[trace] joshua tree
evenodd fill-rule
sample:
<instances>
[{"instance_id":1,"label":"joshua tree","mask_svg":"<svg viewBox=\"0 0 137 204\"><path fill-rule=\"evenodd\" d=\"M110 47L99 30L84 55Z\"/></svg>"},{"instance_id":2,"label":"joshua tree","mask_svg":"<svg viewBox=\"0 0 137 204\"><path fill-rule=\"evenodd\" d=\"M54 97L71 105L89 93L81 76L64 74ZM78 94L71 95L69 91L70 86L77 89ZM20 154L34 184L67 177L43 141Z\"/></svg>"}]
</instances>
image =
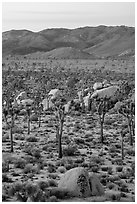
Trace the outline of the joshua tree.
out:
<instances>
[{"instance_id":1,"label":"joshua tree","mask_svg":"<svg viewBox=\"0 0 137 204\"><path fill-rule=\"evenodd\" d=\"M7 120L8 119L6 119L7 123L10 127L10 134L11 148L11 152L13 152L13 130L15 119L18 113L19 113L19 109L12 106L8 107L10 108L4 108L3 112L5 115L6 118L7 116L9 114L11 118L11 123L9 124Z\"/></svg>"},{"instance_id":2,"label":"joshua tree","mask_svg":"<svg viewBox=\"0 0 137 204\"><path fill-rule=\"evenodd\" d=\"M41 102L42 98L40 93L38 93L38 94L35 98L35 108L36 112L38 115L38 120L39 128L41 125L41 119L42 109L43 111L42 103Z\"/></svg>"},{"instance_id":3,"label":"joshua tree","mask_svg":"<svg viewBox=\"0 0 137 204\"><path fill-rule=\"evenodd\" d=\"M112 108L114 107L114 106L111 100L107 99L108 98L104 98L99 100L94 100L96 108L97 108L97 112L99 116L100 130L100 140L102 144L104 142L103 129L104 121L106 113Z\"/></svg>"},{"instance_id":4,"label":"joshua tree","mask_svg":"<svg viewBox=\"0 0 137 204\"><path fill-rule=\"evenodd\" d=\"M61 142L62 138L63 128L65 115L64 110L64 108L61 104L58 108L58 106L55 107L56 111L56 116L58 123L57 121L56 130L57 131L56 135L58 142L58 148L59 158L62 158L62 140Z\"/></svg>"},{"instance_id":5,"label":"joshua tree","mask_svg":"<svg viewBox=\"0 0 137 204\"><path fill-rule=\"evenodd\" d=\"M121 114L127 119L129 131L130 137L130 145L133 145L133 141L134 127L134 122L135 108L135 104L132 100L128 99L130 100L126 100L122 102L117 102L115 106L115 109L119 112L117 113Z\"/></svg>"},{"instance_id":6,"label":"joshua tree","mask_svg":"<svg viewBox=\"0 0 137 204\"><path fill-rule=\"evenodd\" d=\"M30 120L31 110L31 105L27 104L26 103L26 108L28 119L28 134L30 134L30 122L31 124Z\"/></svg>"},{"instance_id":7,"label":"joshua tree","mask_svg":"<svg viewBox=\"0 0 137 204\"><path fill-rule=\"evenodd\" d=\"M123 139L125 135L122 130L121 133L121 152L122 162L124 159L124 146Z\"/></svg>"},{"instance_id":8,"label":"joshua tree","mask_svg":"<svg viewBox=\"0 0 137 204\"><path fill-rule=\"evenodd\" d=\"M65 111L64 105L66 102L65 96L61 95L63 96L60 96L53 100L52 101L54 104L54 111L56 119L56 126L55 124L56 130L56 138L58 142L58 148L59 158L62 158L63 154L62 156L62 140L61 142L62 138L63 128L65 116L66 116Z\"/></svg>"}]
</instances>

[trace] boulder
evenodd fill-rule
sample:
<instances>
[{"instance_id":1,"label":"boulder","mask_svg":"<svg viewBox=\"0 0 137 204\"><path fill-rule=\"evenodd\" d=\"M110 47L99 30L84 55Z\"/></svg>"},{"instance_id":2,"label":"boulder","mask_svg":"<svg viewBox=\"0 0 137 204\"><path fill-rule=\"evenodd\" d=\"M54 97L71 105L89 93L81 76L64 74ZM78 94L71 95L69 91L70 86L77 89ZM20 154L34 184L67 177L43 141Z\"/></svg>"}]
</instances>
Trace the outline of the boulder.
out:
<instances>
[{"instance_id":1,"label":"boulder","mask_svg":"<svg viewBox=\"0 0 137 204\"><path fill-rule=\"evenodd\" d=\"M104 191L103 187L98 178L94 173L93 173L89 175L89 181L90 185L91 193L93 196L99 196L104 195Z\"/></svg>"},{"instance_id":2,"label":"boulder","mask_svg":"<svg viewBox=\"0 0 137 204\"><path fill-rule=\"evenodd\" d=\"M65 173L63 177L61 179L58 185L59 188L62 189L66 189L70 194L71 195L77 197L88 197L92 194L91 193L89 182L89 178L88 171L86 170L82 167L78 167L71 169Z\"/></svg>"}]
</instances>

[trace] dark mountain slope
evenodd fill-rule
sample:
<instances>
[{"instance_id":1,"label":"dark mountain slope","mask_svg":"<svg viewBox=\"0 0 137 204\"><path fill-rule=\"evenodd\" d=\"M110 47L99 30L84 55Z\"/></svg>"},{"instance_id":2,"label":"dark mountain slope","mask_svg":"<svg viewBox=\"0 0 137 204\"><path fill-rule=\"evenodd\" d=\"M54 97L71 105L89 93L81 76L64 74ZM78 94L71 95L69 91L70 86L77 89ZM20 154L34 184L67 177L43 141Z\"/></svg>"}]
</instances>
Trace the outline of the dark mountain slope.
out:
<instances>
[{"instance_id":1,"label":"dark mountain slope","mask_svg":"<svg viewBox=\"0 0 137 204\"><path fill-rule=\"evenodd\" d=\"M132 53L134 53L135 47L135 27L117 26L101 26L93 27L85 27L74 29L55 28L51 29L46 29L39 32L34 32L26 30L13 30L2 33L2 47L3 55L14 54L25 54L32 53L40 51L46 52L50 51L54 49L65 47L70 47L80 51L85 53L86 52L89 54L93 53L98 56L117 56L125 51L127 54L127 50L132 50ZM68 50L69 53L69 49L64 49Z\"/></svg>"}]
</instances>

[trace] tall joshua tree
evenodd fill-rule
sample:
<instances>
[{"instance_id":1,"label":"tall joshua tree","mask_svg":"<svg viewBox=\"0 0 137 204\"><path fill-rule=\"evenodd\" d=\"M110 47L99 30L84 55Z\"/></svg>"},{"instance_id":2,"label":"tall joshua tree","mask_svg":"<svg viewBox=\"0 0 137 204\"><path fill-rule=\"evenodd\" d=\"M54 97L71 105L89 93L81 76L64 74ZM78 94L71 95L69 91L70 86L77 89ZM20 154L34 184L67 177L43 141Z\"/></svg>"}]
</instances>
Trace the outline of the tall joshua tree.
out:
<instances>
[{"instance_id":1,"label":"tall joshua tree","mask_svg":"<svg viewBox=\"0 0 137 204\"><path fill-rule=\"evenodd\" d=\"M97 109L98 117L99 115L100 130L100 140L102 144L104 141L103 129L105 116L106 114L110 109L114 107L114 106L111 100L106 98L105 98L98 100L94 100L95 105Z\"/></svg>"},{"instance_id":2,"label":"tall joshua tree","mask_svg":"<svg viewBox=\"0 0 137 204\"><path fill-rule=\"evenodd\" d=\"M63 127L66 114L65 115L65 110L64 105L66 102L65 96L63 96L63 94L61 95L55 99L51 101L54 103L54 111L56 119L56 126L55 124L56 130L56 137L58 144L58 148L59 158L62 158L63 154L62 156L62 141Z\"/></svg>"},{"instance_id":3,"label":"tall joshua tree","mask_svg":"<svg viewBox=\"0 0 137 204\"><path fill-rule=\"evenodd\" d=\"M12 106L9 106L9 108L5 108L5 106L3 112L5 116L5 117L6 119L7 117L9 115L11 119L10 125L9 122L8 123L7 119L6 120L6 122L10 127L10 136L11 148L11 152L13 152L13 129L15 121L15 119L18 113L19 113L19 109Z\"/></svg>"},{"instance_id":4,"label":"tall joshua tree","mask_svg":"<svg viewBox=\"0 0 137 204\"><path fill-rule=\"evenodd\" d=\"M65 115L64 111L64 107L60 105L59 107L56 106L55 110L56 108L56 112L57 122L58 120L56 128L57 134L56 133L58 144L58 148L59 158L62 158L62 138L63 128Z\"/></svg>"},{"instance_id":5,"label":"tall joshua tree","mask_svg":"<svg viewBox=\"0 0 137 204\"><path fill-rule=\"evenodd\" d=\"M130 100L126 100L121 102L116 103L115 108L118 112L120 114L121 114L127 119L129 132L130 138L130 144L132 147L133 143L134 128L134 124L135 108L135 104L132 100L128 99Z\"/></svg>"}]
</instances>

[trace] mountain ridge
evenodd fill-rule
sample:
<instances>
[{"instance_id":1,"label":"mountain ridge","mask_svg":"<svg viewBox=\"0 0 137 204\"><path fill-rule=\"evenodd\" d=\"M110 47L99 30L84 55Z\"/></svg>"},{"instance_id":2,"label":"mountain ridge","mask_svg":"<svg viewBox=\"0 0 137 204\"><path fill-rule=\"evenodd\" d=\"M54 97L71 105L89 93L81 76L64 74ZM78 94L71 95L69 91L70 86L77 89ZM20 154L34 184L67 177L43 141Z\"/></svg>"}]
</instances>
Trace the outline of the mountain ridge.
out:
<instances>
[{"instance_id":1,"label":"mountain ridge","mask_svg":"<svg viewBox=\"0 0 137 204\"><path fill-rule=\"evenodd\" d=\"M114 56L118 56L122 53L126 53L130 55L130 49L134 55L135 50L135 27L121 26L111 26L99 25L101 26L92 27L86 26L73 29L61 28L52 28L46 29L36 32L24 29L20 30L14 30L6 31L2 33L2 50L3 56L8 55L25 55L37 52L49 52L56 49L64 47L65 48L71 47L75 50L77 54L79 49L87 59L88 54L89 58L93 56L105 57ZM69 58L76 58L76 56L71 57L69 51ZM65 53L65 59L67 56Z\"/></svg>"}]
</instances>

